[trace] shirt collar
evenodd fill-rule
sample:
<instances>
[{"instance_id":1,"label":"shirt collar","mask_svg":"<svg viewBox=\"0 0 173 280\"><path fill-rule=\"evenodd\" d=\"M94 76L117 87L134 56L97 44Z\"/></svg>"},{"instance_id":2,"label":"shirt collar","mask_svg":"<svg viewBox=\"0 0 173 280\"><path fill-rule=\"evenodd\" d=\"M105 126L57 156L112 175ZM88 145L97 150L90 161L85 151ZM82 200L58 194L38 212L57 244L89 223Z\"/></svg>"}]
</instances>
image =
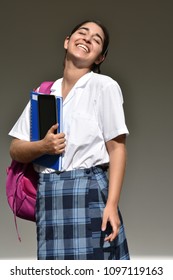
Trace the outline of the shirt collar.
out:
<instances>
[{"instance_id":1,"label":"shirt collar","mask_svg":"<svg viewBox=\"0 0 173 280\"><path fill-rule=\"evenodd\" d=\"M84 75L78 80L74 86L76 88L85 86L85 85L91 77L93 73L92 71L90 72L89 72Z\"/></svg>"},{"instance_id":2,"label":"shirt collar","mask_svg":"<svg viewBox=\"0 0 173 280\"><path fill-rule=\"evenodd\" d=\"M76 83L74 86L74 88L77 88L82 87L86 84L93 74L93 71L92 71L88 73L87 73L80 78ZM51 92L56 92L54 91L61 92L61 86L63 78L59 78L61 79L56 80L52 86L51 88Z\"/></svg>"}]
</instances>

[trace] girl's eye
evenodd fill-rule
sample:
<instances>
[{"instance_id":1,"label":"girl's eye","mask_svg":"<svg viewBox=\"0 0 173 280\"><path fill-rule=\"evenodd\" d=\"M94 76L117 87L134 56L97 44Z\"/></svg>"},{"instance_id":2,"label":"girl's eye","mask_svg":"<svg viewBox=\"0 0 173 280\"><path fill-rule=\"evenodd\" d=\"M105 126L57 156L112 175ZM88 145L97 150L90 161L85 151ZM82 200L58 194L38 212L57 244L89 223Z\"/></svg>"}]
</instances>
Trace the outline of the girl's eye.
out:
<instances>
[{"instance_id":1,"label":"girl's eye","mask_svg":"<svg viewBox=\"0 0 173 280\"><path fill-rule=\"evenodd\" d=\"M98 44L100 44L100 41L98 39L94 38L94 41Z\"/></svg>"},{"instance_id":2,"label":"girl's eye","mask_svg":"<svg viewBox=\"0 0 173 280\"><path fill-rule=\"evenodd\" d=\"M85 35L85 33L80 31L79 34L81 35Z\"/></svg>"}]
</instances>

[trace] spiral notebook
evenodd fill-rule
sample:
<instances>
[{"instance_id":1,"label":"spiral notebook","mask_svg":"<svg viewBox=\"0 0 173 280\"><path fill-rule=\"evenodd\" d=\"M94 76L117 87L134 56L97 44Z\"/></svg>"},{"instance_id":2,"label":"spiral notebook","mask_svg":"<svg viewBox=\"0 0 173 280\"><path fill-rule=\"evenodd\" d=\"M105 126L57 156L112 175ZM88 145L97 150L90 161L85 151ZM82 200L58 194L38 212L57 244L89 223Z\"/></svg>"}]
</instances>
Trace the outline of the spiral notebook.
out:
<instances>
[{"instance_id":1,"label":"spiral notebook","mask_svg":"<svg viewBox=\"0 0 173 280\"><path fill-rule=\"evenodd\" d=\"M30 118L31 122L30 133L30 137L31 141L37 141L42 139L53 124L58 123L58 127L57 131L58 133L62 132L62 108L63 106L62 97L60 97L52 95L42 94L34 92L31 92L30 96L31 106L31 113ZM46 154L34 160L33 162L40 165L45 167L54 169L58 171L62 170L62 155L48 155Z\"/></svg>"}]
</instances>

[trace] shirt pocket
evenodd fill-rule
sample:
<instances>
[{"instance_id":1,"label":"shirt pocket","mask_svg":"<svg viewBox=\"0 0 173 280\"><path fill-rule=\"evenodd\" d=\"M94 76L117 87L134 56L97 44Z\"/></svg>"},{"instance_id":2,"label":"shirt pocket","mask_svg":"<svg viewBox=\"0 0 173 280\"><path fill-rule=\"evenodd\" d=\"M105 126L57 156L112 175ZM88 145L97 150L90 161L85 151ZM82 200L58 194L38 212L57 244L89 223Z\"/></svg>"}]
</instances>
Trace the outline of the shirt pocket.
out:
<instances>
[{"instance_id":1,"label":"shirt pocket","mask_svg":"<svg viewBox=\"0 0 173 280\"><path fill-rule=\"evenodd\" d=\"M95 117L90 115L86 113L76 113L78 112L71 114L71 119L69 129L69 134L68 141L73 144L81 146L82 145L90 145L88 144L95 142L93 141L97 141L97 138L99 135L100 134L98 125L96 120Z\"/></svg>"}]
</instances>

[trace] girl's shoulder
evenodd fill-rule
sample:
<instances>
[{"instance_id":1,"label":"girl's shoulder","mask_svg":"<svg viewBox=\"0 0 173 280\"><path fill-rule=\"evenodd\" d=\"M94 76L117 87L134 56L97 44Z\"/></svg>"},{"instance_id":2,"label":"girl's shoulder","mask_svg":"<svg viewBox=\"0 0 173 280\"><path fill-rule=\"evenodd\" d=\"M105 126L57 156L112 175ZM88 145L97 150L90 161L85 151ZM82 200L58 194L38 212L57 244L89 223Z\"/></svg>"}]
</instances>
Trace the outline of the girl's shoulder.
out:
<instances>
[{"instance_id":1,"label":"girl's shoulder","mask_svg":"<svg viewBox=\"0 0 173 280\"><path fill-rule=\"evenodd\" d=\"M120 87L117 81L112 78L113 77L107 76L109 75L94 73L93 71L92 75L91 82L101 86L101 87L105 87L110 85L120 88Z\"/></svg>"}]
</instances>

